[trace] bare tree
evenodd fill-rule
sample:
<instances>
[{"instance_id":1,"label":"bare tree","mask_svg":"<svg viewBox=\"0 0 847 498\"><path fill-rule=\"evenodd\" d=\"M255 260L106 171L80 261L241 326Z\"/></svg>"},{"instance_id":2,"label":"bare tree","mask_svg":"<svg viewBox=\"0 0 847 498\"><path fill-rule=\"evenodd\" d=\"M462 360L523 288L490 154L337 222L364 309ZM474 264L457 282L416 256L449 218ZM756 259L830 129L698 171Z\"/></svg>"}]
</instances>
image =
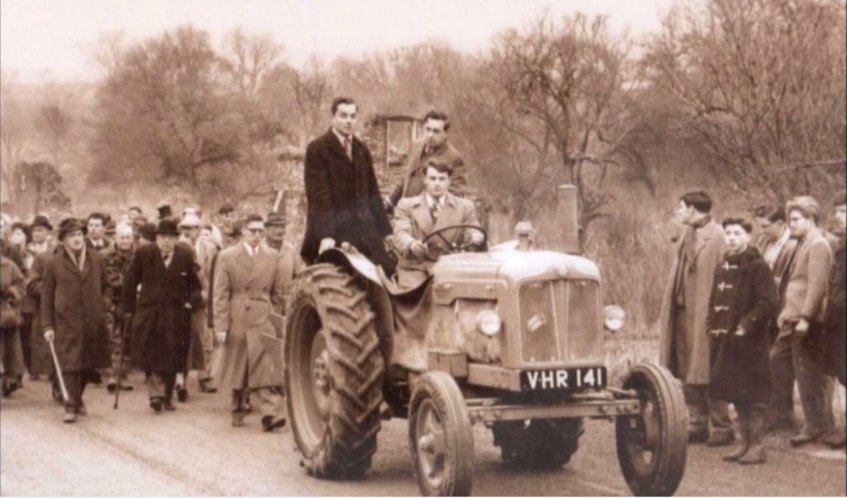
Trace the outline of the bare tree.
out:
<instances>
[{"instance_id":1,"label":"bare tree","mask_svg":"<svg viewBox=\"0 0 847 498\"><path fill-rule=\"evenodd\" d=\"M661 33L653 38L647 60L655 83L665 90L677 112L675 116L678 133L692 133L710 153L718 167L718 172L735 189L748 196L762 194L774 200L782 200L806 180L807 193L810 170L798 173L791 167L829 159L843 159L847 145L845 41L845 4L837 1L765 0L710 0L704 7L691 3L680 4L667 15Z\"/></svg>"},{"instance_id":2,"label":"bare tree","mask_svg":"<svg viewBox=\"0 0 847 498\"><path fill-rule=\"evenodd\" d=\"M496 85L489 103L507 131L530 148L536 159L528 164L521 158L515 159L522 169L529 169L528 191L532 190L544 179L550 177L549 162L555 154L565 181L579 186L580 222L585 235L591 222L604 215L602 209L611 198L603 189L606 168L621 161L622 148L636 121L629 104L635 75L628 57L630 44L625 38L615 41L608 33L605 17L589 18L578 14L555 23L542 16L525 31L507 30L498 37L484 66L484 71L493 76Z\"/></svg>"},{"instance_id":3,"label":"bare tree","mask_svg":"<svg viewBox=\"0 0 847 498\"><path fill-rule=\"evenodd\" d=\"M3 72L2 77L0 97L0 147L3 151L0 155L0 171L2 171L3 193L4 200L14 205L17 190L14 186L15 173L18 165L23 159L23 155L28 145L27 136L27 123L16 98L15 74Z\"/></svg>"},{"instance_id":4,"label":"bare tree","mask_svg":"<svg viewBox=\"0 0 847 498\"><path fill-rule=\"evenodd\" d=\"M283 50L281 46L275 42L271 36L266 34L248 34L240 26L225 36L222 45L222 51L220 65L223 72L228 77L244 98L252 101L255 97L259 86L265 73L273 67Z\"/></svg>"},{"instance_id":5,"label":"bare tree","mask_svg":"<svg viewBox=\"0 0 847 498\"><path fill-rule=\"evenodd\" d=\"M63 150L71 128L73 119L69 113L58 103L50 103L41 105L38 117L35 124L37 130L41 136L53 160L53 164L57 166L60 164L61 154Z\"/></svg>"}]
</instances>

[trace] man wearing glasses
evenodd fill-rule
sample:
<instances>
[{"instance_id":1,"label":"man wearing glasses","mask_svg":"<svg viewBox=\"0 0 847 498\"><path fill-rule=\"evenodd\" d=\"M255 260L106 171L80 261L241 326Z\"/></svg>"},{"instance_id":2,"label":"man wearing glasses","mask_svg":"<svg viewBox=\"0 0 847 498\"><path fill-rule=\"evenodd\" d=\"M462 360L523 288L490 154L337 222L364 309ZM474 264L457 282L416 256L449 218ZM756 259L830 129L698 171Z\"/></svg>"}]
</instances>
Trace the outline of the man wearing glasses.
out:
<instances>
[{"instance_id":1,"label":"man wearing glasses","mask_svg":"<svg viewBox=\"0 0 847 498\"><path fill-rule=\"evenodd\" d=\"M270 320L270 313L282 313L283 292L278 253L264 243L265 223L261 216L249 215L245 220L243 241L219 253L215 268L213 306L217 342L223 345L223 358L219 382L221 388L229 387L232 391L232 426L243 427L246 414L248 395L254 407L258 404L263 430L269 432L285 425L285 419L281 411L281 396L278 389L282 386L280 338Z\"/></svg>"}]
</instances>

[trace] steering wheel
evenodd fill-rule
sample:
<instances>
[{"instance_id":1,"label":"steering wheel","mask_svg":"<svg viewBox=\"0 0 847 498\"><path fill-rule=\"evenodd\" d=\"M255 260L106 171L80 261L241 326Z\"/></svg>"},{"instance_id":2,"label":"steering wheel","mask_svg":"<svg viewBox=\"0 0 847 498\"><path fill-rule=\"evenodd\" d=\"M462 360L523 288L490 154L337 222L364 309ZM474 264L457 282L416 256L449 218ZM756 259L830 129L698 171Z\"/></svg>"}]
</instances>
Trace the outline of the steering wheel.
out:
<instances>
[{"instance_id":1,"label":"steering wheel","mask_svg":"<svg viewBox=\"0 0 847 498\"><path fill-rule=\"evenodd\" d=\"M438 238L445 244L442 246L437 246L440 250L439 254L450 254L462 252L467 252L470 248L484 249L487 245L487 232L480 227L475 225L465 224L458 224L445 227L435 231L426 236L421 242L428 247L431 240ZM483 234L483 239L481 243L476 244L471 240L463 241L460 243L452 243L444 236L444 232L451 230L468 230L468 229L477 231Z\"/></svg>"}]
</instances>

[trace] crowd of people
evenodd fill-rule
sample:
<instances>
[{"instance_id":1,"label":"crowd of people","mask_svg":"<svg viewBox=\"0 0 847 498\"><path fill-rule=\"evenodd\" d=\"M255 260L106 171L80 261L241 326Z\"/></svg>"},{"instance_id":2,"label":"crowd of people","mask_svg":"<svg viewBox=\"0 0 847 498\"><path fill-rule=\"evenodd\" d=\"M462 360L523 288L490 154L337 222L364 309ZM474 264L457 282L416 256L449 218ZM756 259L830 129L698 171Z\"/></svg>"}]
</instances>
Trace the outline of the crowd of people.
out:
<instances>
[{"instance_id":1,"label":"crowd of people","mask_svg":"<svg viewBox=\"0 0 847 498\"><path fill-rule=\"evenodd\" d=\"M833 426L833 394L836 381L845 384L845 224L847 220L847 200L843 191L835 197L831 215L837 227L832 234L819 227L824 214L819 203L810 196L797 196L782 206L759 206L748 216L724 218L720 224L711 218L712 200L705 191L690 191L680 197L677 215L687 229L677 246L661 314L661 360L683 384L683 392L689 413L689 442L720 446L732 445L737 437L728 406L732 403L738 415L739 444L723 460L755 465L766 461L763 439L767 431L796 430L793 397L795 380L798 387L804 419L802 427L789 440L794 447L821 441L837 449L846 446L844 429Z\"/></svg>"},{"instance_id":2,"label":"crowd of people","mask_svg":"<svg viewBox=\"0 0 847 498\"><path fill-rule=\"evenodd\" d=\"M350 98L336 98L331 106L331 129L310 143L305 154L306 232L299 253L285 238L286 218L280 214L241 214L231 205L221 206L213 223L198 206L186 206L178 217L168 205L159 206L155 224L136 206L121 214L91 213L85 221L68 216L57 225L41 213L25 223L2 216L2 335L0 339L5 397L21 386L27 371L30 379L51 376L55 398L65 404L64 422L72 423L87 412L82 396L87 384L104 382L109 391L132 390L128 369L143 370L151 409L157 413L175 410L174 398L186 402L188 373L196 370L201 393L227 387L232 393L232 426L241 427L254 402L260 407L262 429L270 432L286 423L281 404L282 370L279 343L284 332L271 315L284 315L286 298L299 267L316 262L321 252L348 243L375 262L403 292L426 287L440 244L481 244L481 233L464 229L446 233L433 244L424 244L429 235L453 225L478 226L474 203L462 198L467 183L461 154L447 141L449 118L436 110L424 116L424 138L412 148L404 178L388 196L381 196L368 147L353 134L359 106ZM824 213L816 199L800 195L783 206L761 206L750 215L711 219L712 199L704 190L682 194L676 214L687 229L676 247L661 316L660 361L681 381L690 419L689 442L723 446L741 440L725 460L749 464L765 462L763 438L767 430L795 429L793 389L798 384L805 424L790 440L796 446L822 440L836 448L845 446L844 430L833 428L833 379L845 383L845 229L847 205L843 191L836 199L831 213L839 228L832 234L819 228ZM419 327L408 324L422 319L420 302L406 309L397 308L398 343L422 344ZM411 370L426 369L425 362L410 349L397 355L398 365ZM737 431L728 411L731 403L738 414Z\"/></svg>"}]
</instances>

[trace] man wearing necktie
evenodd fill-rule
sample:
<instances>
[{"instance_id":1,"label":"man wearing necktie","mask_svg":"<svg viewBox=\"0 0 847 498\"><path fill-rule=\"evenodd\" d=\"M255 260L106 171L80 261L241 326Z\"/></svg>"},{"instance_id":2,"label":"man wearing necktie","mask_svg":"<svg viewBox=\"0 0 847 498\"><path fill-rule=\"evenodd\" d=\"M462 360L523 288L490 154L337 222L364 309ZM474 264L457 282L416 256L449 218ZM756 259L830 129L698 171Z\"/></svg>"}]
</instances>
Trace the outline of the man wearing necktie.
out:
<instances>
[{"instance_id":1,"label":"man wearing necktie","mask_svg":"<svg viewBox=\"0 0 847 498\"><path fill-rule=\"evenodd\" d=\"M108 243L105 237L105 234L107 219L106 215L99 213L93 213L88 217L87 224L87 236L86 243L89 249L92 249L101 252L105 251L108 247Z\"/></svg>"},{"instance_id":2,"label":"man wearing necktie","mask_svg":"<svg viewBox=\"0 0 847 498\"><path fill-rule=\"evenodd\" d=\"M132 328L131 353L133 366L145 371L150 400L150 406L155 412L175 410L173 399L176 373L186 371L190 335L192 309L202 309L201 283L198 275L199 269L191 249L177 243L179 235L177 222L169 217L160 221L156 230L155 243L142 246L137 249L124 278L122 293L124 320L131 320Z\"/></svg>"},{"instance_id":3,"label":"man wearing necktie","mask_svg":"<svg viewBox=\"0 0 847 498\"><path fill-rule=\"evenodd\" d=\"M306 150L304 176L307 205L306 231L301 252L303 259L309 264L313 264L320 253L346 241L376 264L381 265L387 274L393 274L394 264L386 252L384 240L392 231L380 193L369 150L353 133L359 107L351 98L339 97L334 100L331 109L332 117L330 131L310 143Z\"/></svg>"},{"instance_id":4,"label":"man wearing necktie","mask_svg":"<svg viewBox=\"0 0 847 498\"><path fill-rule=\"evenodd\" d=\"M285 425L279 389L283 382L281 338L271 322L270 313L283 314L284 291L278 252L264 244L265 222L259 215L249 215L245 221L244 241L221 252L216 265L213 303L216 340L222 347L221 371L217 377L221 387L232 389L232 426L241 427L248 412L247 405L248 397L256 403L262 416L261 420L262 430L270 432Z\"/></svg>"},{"instance_id":5,"label":"man wearing necktie","mask_svg":"<svg viewBox=\"0 0 847 498\"><path fill-rule=\"evenodd\" d=\"M400 253L397 274L397 280L402 288L414 288L427 279L436 260L439 250L443 249L444 241L437 237L427 245L422 242L429 234L448 226L457 225L472 225L479 226L475 206L472 201L455 196L449 192L453 171L449 164L439 163L429 163L424 180L425 191L412 198L402 199L398 205L395 216L395 228L394 232L395 244ZM483 232L476 230L457 229L444 231L443 235L451 244L469 241L479 245L483 239Z\"/></svg>"}]
</instances>

